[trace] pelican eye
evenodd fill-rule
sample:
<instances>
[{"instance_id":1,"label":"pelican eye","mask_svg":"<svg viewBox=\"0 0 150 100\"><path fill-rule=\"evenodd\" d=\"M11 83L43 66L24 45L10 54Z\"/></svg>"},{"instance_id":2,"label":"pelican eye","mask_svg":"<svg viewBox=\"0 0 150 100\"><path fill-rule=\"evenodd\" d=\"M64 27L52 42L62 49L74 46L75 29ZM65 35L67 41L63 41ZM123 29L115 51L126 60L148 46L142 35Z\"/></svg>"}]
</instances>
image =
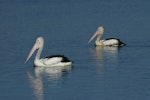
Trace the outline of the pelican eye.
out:
<instances>
[{"instance_id":1,"label":"pelican eye","mask_svg":"<svg viewBox=\"0 0 150 100\"><path fill-rule=\"evenodd\" d=\"M38 40L37 39L36 43L40 44L40 41Z\"/></svg>"}]
</instances>

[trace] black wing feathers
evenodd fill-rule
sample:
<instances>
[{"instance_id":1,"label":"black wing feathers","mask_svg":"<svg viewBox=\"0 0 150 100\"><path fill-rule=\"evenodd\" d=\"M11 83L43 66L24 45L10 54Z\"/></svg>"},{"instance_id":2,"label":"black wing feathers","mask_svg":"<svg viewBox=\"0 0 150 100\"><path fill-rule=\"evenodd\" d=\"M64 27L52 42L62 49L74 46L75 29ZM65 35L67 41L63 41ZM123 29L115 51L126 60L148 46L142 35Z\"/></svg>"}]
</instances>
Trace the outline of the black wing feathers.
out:
<instances>
[{"instance_id":1,"label":"black wing feathers","mask_svg":"<svg viewBox=\"0 0 150 100\"><path fill-rule=\"evenodd\" d=\"M63 55L50 55L52 56L48 56L44 58L50 58L48 59L55 57L62 57L62 61L60 62L70 62L70 60L66 57Z\"/></svg>"}]
</instances>

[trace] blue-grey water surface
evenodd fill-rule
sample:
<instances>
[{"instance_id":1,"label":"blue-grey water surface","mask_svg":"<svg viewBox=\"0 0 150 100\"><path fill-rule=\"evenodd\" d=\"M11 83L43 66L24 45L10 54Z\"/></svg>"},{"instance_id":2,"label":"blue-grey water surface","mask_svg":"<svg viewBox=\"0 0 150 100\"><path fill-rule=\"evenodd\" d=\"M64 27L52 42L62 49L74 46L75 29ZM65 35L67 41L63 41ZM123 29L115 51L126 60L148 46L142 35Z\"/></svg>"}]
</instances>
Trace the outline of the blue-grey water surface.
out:
<instances>
[{"instance_id":1,"label":"blue-grey water surface","mask_svg":"<svg viewBox=\"0 0 150 100\"><path fill-rule=\"evenodd\" d=\"M150 100L150 29L150 0L74 0L0 0L0 46L1 50L0 55L0 99L3 100L77 100ZM45 40L44 48L41 57L56 54L63 54L73 61L73 66L62 69L60 68L44 68L38 67L34 68L33 64L35 53L26 64L24 62L34 42L38 36L43 36ZM101 24L105 29L102 39L113 37L120 39L128 45L120 48L112 47L94 48L94 41L88 45L87 43L89 39Z\"/></svg>"}]
</instances>

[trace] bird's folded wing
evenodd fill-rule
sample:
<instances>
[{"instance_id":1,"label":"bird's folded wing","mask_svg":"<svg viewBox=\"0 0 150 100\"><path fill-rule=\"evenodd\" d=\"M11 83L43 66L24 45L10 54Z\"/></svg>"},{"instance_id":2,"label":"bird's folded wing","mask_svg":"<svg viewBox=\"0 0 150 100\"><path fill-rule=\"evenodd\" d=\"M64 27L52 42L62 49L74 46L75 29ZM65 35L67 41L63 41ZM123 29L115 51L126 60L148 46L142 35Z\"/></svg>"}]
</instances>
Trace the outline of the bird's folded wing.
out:
<instances>
[{"instance_id":1,"label":"bird's folded wing","mask_svg":"<svg viewBox=\"0 0 150 100\"><path fill-rule=\"evenodd\" d=\"M118 44L118 41L113 39L111 39L109 40L103 41L104 46L105 45L109 45L107 46L111 45L115 45Z\"/></svg>"},{"instance_id":2,"label":"bird's folded wing","mask_svg":"<svg viewBox=\"0 0 150 100\"><path fill-rule=\"evenodd\" d=\"M44 63L42 64L49 65L54 65L59 63L63 60L62 59L61 57L52 57L54 58L49 58L48 60L48 58L42 62Z\"/></svg>"}]
</instances>

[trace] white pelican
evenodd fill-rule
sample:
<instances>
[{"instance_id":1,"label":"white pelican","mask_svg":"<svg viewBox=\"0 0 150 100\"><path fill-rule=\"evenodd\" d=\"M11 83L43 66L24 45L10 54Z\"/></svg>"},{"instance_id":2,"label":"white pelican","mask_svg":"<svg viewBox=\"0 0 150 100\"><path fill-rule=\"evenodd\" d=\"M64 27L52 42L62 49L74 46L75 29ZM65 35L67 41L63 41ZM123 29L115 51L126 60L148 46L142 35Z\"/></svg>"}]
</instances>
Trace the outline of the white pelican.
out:
<instances>
[{"instance_id":1,"label":"white pelican","mask_svg":"<svg viewBox=\"0 0 150 100\"><path fill-rule=\"evenodd\" d=\"M36 40L36 41L29 54L25 62L26 63L32 55L37 48L38 50L34 61L34 65L37 66L46 67L61 66L65 66L72 65L72 62L66 57L62 55L56 55L48 56L42 59L40 59L40 56L43 48L44 42L44 41L43 37L38 37Z\"/></svg>"},{"instance_id":2,"label":"white pelican","mask_svg":"<svg viewBox=\"0 0 150 100\"><path fill-rule=\"evenodd\" d=\"M97 38L95 42L95 46L124 46L125 44L123 42L116 38L109 38L104 40L100 40L101 36L103 35L104 29L101 25L100 27L98 27L97 31L95 33L90 39L88 42L89 44L97 35Z\"/></svg>"}]
</instances>

